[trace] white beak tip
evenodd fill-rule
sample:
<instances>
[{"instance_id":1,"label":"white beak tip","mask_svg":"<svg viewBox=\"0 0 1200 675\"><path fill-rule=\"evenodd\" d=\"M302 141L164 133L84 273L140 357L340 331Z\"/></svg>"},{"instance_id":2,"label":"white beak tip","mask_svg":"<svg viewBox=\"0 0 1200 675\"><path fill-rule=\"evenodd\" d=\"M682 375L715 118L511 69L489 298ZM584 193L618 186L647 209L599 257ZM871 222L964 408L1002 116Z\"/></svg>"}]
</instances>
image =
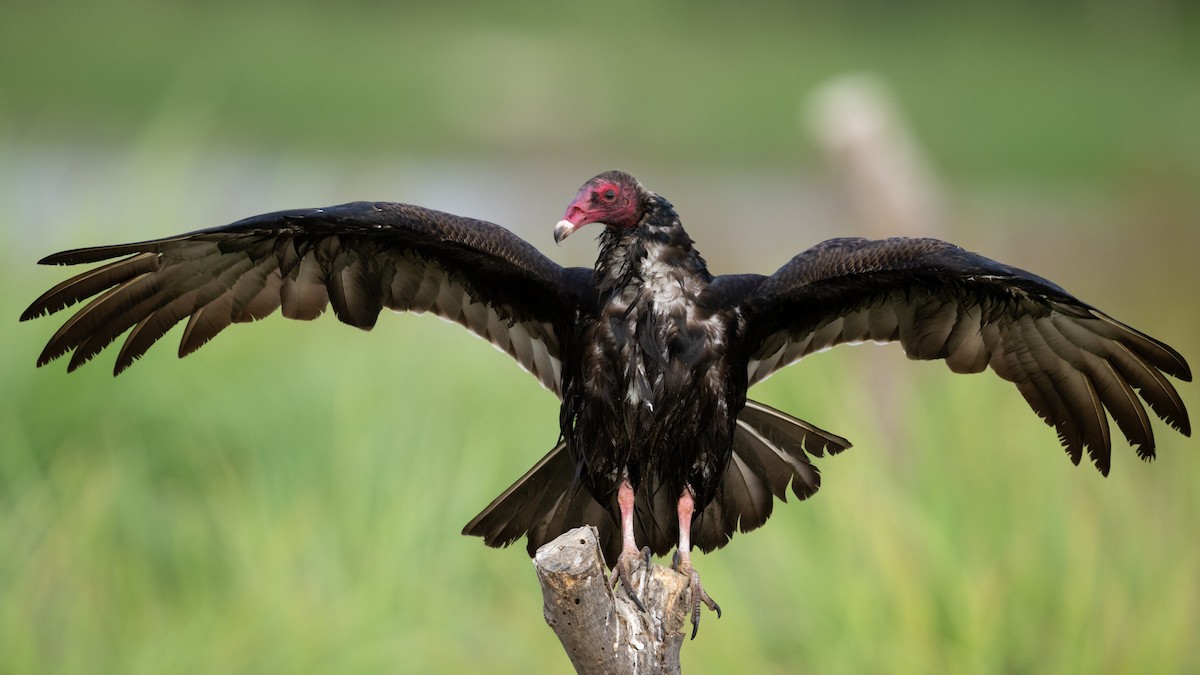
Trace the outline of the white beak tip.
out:
<instances>
[{"instance_id":1,"label":"white beak tip","mask_svg":"<svg viewBox=\"0 0 1200 675\"><path fill-rule=\"evenodd\" d=\"M559 243L579 227L567 219L563 219L556 224L553 235L556 243Z\"/></svg>"}]
</instances>

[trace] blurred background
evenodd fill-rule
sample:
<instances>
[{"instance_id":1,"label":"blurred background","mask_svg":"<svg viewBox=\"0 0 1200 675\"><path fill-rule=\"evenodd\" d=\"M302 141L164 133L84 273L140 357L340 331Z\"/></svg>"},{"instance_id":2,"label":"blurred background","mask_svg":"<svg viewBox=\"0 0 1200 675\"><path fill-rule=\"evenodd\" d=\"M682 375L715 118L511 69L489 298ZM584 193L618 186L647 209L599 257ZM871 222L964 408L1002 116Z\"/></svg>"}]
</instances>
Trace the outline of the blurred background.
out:
<instances>
[{"instance_id":1,"label":"blurred background","mask_svg":"<svg viewBox=\"0 0 1200 675\"><path fill-rule=\"evenodd\" d=\"M1200 10L1187 0L964 3L800 2L421 3L49 2L0 3L0 241L2 245L0 449L0 665L2 673L551 672L570 668L541 614L539 589L523 546L497 552L458 534L461 527L557 440L557 401L512 363L458 327L423 316L388 316L368 335L327 318L307 324L274 318L233 329L189 359L176 361L171 336L117 381L110 376L115 349L68 377L62 362L37 371L34 358L61 320L15 321L26 304L69 272L33 264L56 249L165 236L268 211L368 199L410 202L503 223L564 264L591 265L596 251L584 236L553 248L550 231L581 182L607 168L626 168L675 203L714 272L769 271L828 236L934 235L1051 278L1086 301L1200 359ZM685 672L958 673L1168 673L1200 671L1193 633L1200 616L1200 460L1194 442L1157 423L1160 459L1146 465L1116 439L1111 477L1072 464L1012 386L993 376L957 377L938 364L908 362L897 349L860 347L823 353L778 375L750 395L854 440L852 451L820 462L825 486L810 502L781 504L763 531L738 536L721 552L696 558L708 589L724 608L683 651ZM1182 397L1197 414L1196 386L1181 384Z\"/></svg>"}]
</instances>

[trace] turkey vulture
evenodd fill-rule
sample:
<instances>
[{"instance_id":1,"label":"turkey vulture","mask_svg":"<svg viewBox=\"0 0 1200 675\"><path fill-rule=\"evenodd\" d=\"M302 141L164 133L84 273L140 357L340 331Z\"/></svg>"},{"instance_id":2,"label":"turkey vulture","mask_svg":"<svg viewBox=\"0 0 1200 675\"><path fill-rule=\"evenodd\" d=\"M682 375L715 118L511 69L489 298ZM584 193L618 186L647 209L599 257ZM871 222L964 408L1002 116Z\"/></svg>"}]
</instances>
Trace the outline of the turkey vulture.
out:
<instances>
[{"instance_id":1,"label":"turkey vulture","mask_svg":"<svg viewBox=\"0 0 1200 675\"><path fill-rule=\"evenodd\" d=\"M596 525L609 563L627 590L631 566L641 557L676 550L675 567L691 579L693 625L699 621L700 602L719 612L691 565L690 548L711 551L768 520L775 497L805 499L817 491L821 478L810 458L850 448L848 440L746 397L749 387L811 353L842 343L898 341L911 359L944 359L953 372L974 373L989 368L1015 385L1034 411L1055 430L1072 461L1078 465L1085 450L1101 474L1109 471L1111 440L1105 409L1141 458L1153 458L1156 443L1145 406L1185 436L1191 431L1183 403L1166 375L1190 381L1189 365L1174 349L1104 314L1043 278L934 239L831 239L798 255L772 274L711 275L669 202L625 173L611 170L586 182L554 230L556 243L591 222L603 224L595 269L561 267L498 225L404 204L362 202L265 214L224 226L140 243L79 249L50 255L42 265L107 262L62 282L37 299L20 317L24 321L87 301L52 337L37 361L39 367L70 352L72 371L128 331L116 360L115 374L122 372L179 321L188 318L178 353L192 353L232 323L258 320L281 308L287 318L313 320L329 305L343 323L370 330L382 310L430 312L461 324L509 354L561 399L559 443L463 529L499 548L526 536L529 553L573 526Z\"/></svg>"}]
</instances>

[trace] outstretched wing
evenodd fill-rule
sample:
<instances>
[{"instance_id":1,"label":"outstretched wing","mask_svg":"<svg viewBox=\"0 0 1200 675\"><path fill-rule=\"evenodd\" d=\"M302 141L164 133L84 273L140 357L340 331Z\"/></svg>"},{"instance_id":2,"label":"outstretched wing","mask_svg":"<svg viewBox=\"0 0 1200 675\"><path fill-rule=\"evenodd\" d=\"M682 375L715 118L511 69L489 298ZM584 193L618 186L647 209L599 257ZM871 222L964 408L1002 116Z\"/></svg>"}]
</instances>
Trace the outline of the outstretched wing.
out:
<instances>
[{"instance_id":1,"label":"outstretched wing","mask_svg":"<svg viewBox=\"0 0 1200 675\"><path fill-rule=\"evenodd\" d=\"M281 308L284 317L313 320L330 304L340 321L367 330L374 325L381 310L430 312L461 324L509 354L557 395L560 389L561 341L574 317L577 300L590 289L591 270L561 268L519 237L496 225L405 204L357 202L327 208L284 211L252 217L229 225L147 242L66 251L42 259L41 264L91 263L120 258L71 278L46 292L21 315L22 321L55 312L90 298L52 337L38 360L39 367L71 351L69 370L76 369L132 327L118 355L113 374L120 374L181 319L189 319L179 349L180 356L191 353L232 323L258 320Z\"/></svg>"},{"instance_id":2,"label":"outstretched wing","mask_svg":"<svg viewBox=\"0 0 1200 675\"><path fill-rule=\"evenodd\" d=\"M748 382L754 383L809 354L842 343L898 341L912 359L944 359L953 372L976 373L988 367L1016 385L1034 411L1055 429L1073 462L1079 463L1084 447L1101 473L1109 471L1111 441L1105 408L1141 458L1154 456L1154 436L1142 399L1163 420L1187 436L1191 433L1185 406L1164 373L1186 381L1192 377L1187 363L1177 351L1080 301L1047 280L936 240L900 238L876 241L855 238L830 240L798 255L743 296L741 304L749 340Z\"/></svg>"}]
</instances>

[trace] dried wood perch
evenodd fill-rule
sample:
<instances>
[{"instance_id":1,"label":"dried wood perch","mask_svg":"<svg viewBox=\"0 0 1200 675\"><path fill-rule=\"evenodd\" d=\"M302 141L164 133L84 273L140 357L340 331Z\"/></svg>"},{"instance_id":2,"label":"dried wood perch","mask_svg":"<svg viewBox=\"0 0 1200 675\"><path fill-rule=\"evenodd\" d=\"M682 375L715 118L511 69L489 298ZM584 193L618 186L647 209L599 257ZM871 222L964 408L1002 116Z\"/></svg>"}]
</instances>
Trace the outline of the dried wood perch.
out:
<instances>
[{"instance_id":1,"label":"dried wood perch","mask_svg":"<svg viewBox=\"0 0 1200 675\"><path fill-rule=\"evenodd\" d=\"M545 619L558 636L577 672L584 675L604 673L639 673L652 674L680 672L679 653L685 637L684 626L689 608L688 579L661 564L639 569L633 574L637 593L648 611L641 612L623 589L613 591L608 581L596 530L587 525L569 531L537 550L534 560L543 594Z\"/></svg>"}]
</instances>

